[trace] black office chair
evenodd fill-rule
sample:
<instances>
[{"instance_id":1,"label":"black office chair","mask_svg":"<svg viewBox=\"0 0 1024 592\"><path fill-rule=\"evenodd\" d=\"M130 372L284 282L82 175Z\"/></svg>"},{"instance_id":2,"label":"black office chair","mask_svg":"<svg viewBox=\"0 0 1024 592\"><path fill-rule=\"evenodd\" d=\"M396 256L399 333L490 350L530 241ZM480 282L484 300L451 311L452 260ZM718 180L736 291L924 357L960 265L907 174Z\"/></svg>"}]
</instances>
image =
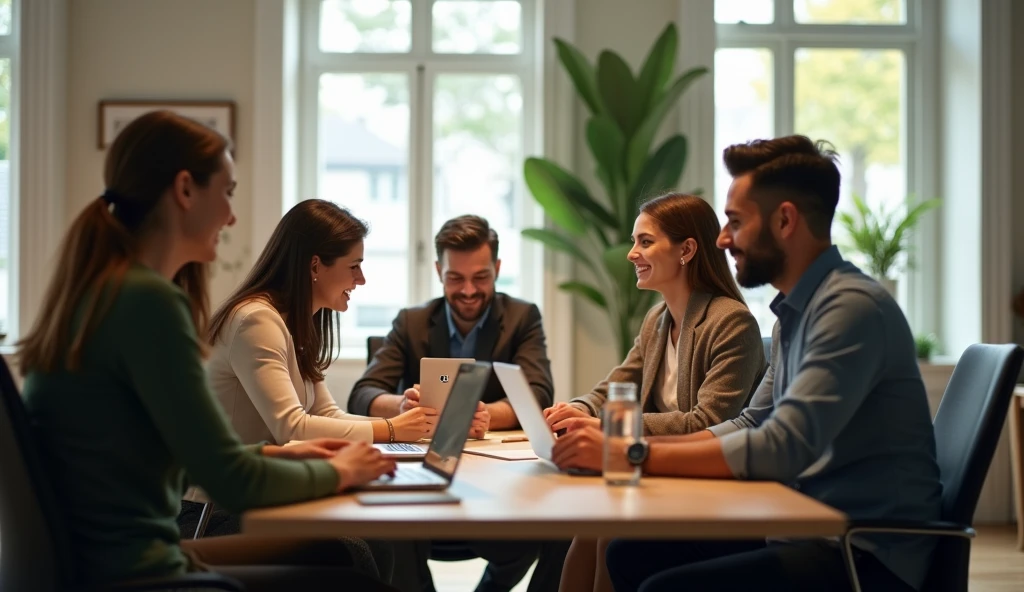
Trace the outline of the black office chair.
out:
<instances>
[{"instance_id":1,"label":"black office chair","mask_svg":"<svg viewBox=\"0 0 1024 592\"><path fill-rule=\"evenodd\" d=\"M0 358L0 483L0 563L0 590L50 592L84 590L77 582L69 539L60 519L61 510L44 470L34 431L20 395L7 364ZM179 576L127 583L103 588L121 592L190 589L213 589L239 592L244 589L237 581L215 574L198 573Z\"/></svg>"},{"instance_id":2,"label":"black office chair","mask_svg":"<svg viewBox=\"0 0 1024 592\"><path fill-rule=\"evenodd\" d=\"M367 339L367 365L369 365L377 351L382 347L385 338L382 336L369 336Z\"/></svg>"},{"instance_id":3,"label":"black office chair","mask_svg":"<svg viewBox=\"0 0 1024 592\"><path fill-rule=\"evenodd\" d=\"M970 554L970 539L976 535L971 525L979 496L1004 424L1009 402L1024 359L1024 350L1014 344L999 345L977 344L969 347L958 361L934 419L938 463L943 487L940 521L926 522L903 520L857 520L851 522L842 542L848 572L855 592L861 590L853 559L851 537L857 534L870 533L929 535L941 537L933 554L922 592L967 591Z\"/></svg>"}]
</instances>

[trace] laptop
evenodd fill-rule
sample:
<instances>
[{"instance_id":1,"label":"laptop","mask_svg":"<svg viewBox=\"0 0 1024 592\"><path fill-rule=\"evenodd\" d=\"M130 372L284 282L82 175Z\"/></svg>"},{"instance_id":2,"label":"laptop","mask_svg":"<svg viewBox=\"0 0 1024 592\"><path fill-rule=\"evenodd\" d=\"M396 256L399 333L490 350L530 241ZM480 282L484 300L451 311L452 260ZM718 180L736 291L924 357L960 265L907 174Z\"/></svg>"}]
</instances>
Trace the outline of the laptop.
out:
<instances>
[{"instance_id":1,"label":"laptop","mask_svg":"<svg viewBox=\"0 0 1024 592\"><path fill-rule=\"evenodd\" d=\"M453 478L466 442L476 409L490 378L491 366L489 362L462 363L454 377L452 391L455 395L451 405L446 405L441 413L433 438L421 466L410 463L398 465L393 476L386 476L354 489L363 490L440 490L447 489Z\"/></svg>"},{"instance_id":2,"label":"laptop","mask_svg":"<svg viewBox=\"0 0 1024 592\"><path fill-rule=\"evenodd\" d=\"M453 386L455 377L458 373L462 364L476 362L470 358L433 358L425 357L420 359L420 406L429 407L441 412L444 408Z\"/></svg>"},{"instance_id":3,"label":"laptop","mask_svg":"<svg viewBox=\"0 0 1024 592\"><path fill-rule=\"evenodd\" d=\"M497 362L493 362L492 367L528 439L535 454L540 458L551 462L555 437L545 419L539 404L534 395L524 374L519 365Z\"/></svg>"}]
</instances>

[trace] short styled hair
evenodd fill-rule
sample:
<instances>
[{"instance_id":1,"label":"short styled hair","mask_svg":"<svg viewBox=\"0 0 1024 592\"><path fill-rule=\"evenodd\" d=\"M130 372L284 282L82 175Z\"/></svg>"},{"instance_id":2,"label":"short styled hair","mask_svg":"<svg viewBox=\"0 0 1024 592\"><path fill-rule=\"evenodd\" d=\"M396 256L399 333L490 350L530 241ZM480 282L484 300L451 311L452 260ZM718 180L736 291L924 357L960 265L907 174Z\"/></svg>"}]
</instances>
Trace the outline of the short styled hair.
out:
<instances>
[{"instance_id":1,"label":"short styled hair","mask_svg":"<svg viewBox=\"0 0 1024 592\"><path fill-rule=\"evenodd\" d=\"M486 244L490 247L492 261L497 261L499 242L497 234L490 226L487 220L479 216L473 215L464 215L449 220L444 223L435 237L435 245L437 260L440 261L445 250L466 252L475 250Z\"/></svg>"},{"instance_id":2,"label":"short styled hair","mask_svg":"<svg viewBox=\"0 0 1024 592\"><path fill-rule=\"evenodd\" d=\"M783 201L791 201L806 219L811 232L818 239L828 239L839 198L840 174L837 164L838 156L832 145L824 140L813 141L803 135L793 135L767 140L757 140L727 147L723 153L724 164L733 178L751 175L751 197L759 206L763 215L770 213Z\"/></svg>"}]
</instances>

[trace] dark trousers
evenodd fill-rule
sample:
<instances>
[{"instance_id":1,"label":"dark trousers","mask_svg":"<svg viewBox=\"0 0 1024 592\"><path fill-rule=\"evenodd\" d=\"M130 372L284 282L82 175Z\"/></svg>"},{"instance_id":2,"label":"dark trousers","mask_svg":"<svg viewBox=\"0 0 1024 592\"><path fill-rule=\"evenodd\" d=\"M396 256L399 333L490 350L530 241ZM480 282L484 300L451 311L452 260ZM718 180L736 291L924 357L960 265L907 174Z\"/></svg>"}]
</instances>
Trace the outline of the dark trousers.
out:
<instances>
[{"instance_id":1,"label":"dark trousers","mask_svg":"<svg viewBox=\"0 0 1024 592\"><path fill-rule=\"evenodd\" d=\"M394 543L395 570L392 585L404 592L436 592L426 559L457 556L452 550L459 547L464 553L463 558L479 557L487 560L488 564L481 579L476 588L476 592L508 592L523 578L536 559L537 564L528 586L528 592L557 592L563 564L571 541L463 541L454 544L449 542L444 543L445 553L441 553L440 545L432 550L431 541L414 541L406 543Z\"/></svg>"},{"instance_id":2,"label":"dark trousers","mask_svg":"<svg viewBox=\"0 0 1024 592\"><path fill-rule=\"evenodd\" d=\"M608 569L616 592L724 591L845 591L851 588L839 545L822 539L784 543L766 544L763 540L753 541L631 541L616 539L611 542L606 555ZM889 592L913 592L912 588L890 571L871 554L855 550L855 556L862 590Z\"/></svg>"}]
</instances>

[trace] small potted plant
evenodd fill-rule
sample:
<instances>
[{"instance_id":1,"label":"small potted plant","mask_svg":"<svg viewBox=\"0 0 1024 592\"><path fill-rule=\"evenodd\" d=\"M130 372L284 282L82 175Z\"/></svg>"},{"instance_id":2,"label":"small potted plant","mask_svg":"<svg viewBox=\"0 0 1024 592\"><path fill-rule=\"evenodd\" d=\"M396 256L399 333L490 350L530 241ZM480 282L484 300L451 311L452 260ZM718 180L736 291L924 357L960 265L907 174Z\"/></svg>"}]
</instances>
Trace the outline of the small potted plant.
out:
<instances>
[{"instance_id":1,"label":"small potted plant","mask_svg":"<svg viewBox=\"0 0 1024 592\"><path fill-rule=\"evenodd\" d=\"M837 218L847 233L849 242L846 247L864 256L869 273L896 298L896 281L894 277L902 253L906 255L902 262L909 267L913 264L908 251L911 233L923 214L928 210L938 206L940 202L936 199L924 201L906 209L906 214L901 216L902 207L888 209L884 205L872 210L860 196L853 195L855 212L837 212Z\"/></svg>"},{"instance_id":2,"label":"small potted plant","mask_svg":"<svg viewBox=\"0 0 1024 592\"><path fill-rule=\"evenodd\" d=\"M936 334L929 333L915 336L915 345L917 357L920 362L928 363L938 348L939 344Z\"/></svg>"}]
</instances>

